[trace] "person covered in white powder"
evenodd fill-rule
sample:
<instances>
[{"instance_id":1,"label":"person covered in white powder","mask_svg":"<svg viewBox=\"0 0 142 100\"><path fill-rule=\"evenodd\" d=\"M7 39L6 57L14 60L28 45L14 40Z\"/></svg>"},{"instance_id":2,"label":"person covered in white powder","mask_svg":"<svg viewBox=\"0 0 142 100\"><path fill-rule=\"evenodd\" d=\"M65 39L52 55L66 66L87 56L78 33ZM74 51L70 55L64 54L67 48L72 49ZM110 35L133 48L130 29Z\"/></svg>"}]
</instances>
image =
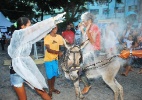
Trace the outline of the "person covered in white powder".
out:
<instances>
[{"instance_id":1,"label":"person covered in white powder","mask_svg":"<svg viewBox=\"0 0 142 100\"><path fill-rule=\"evenodd\" d=\"M10 78L11 84L14 88L15 92L16 92L19 99L20 100L27 100L27 98L25 90L24 85L23 86L24 81L34 89L44 100L51 100L51 99L47 93L43 88L48 88L44 78L42 74L40 72L35 63L29 55L30 55L32 47L33 46L31 45L40 40L55 27L56 27L56 24L63 22L64 17L63 17L65 13L61 13L63 14L58 14L57 16L53 17L50 18L37 23L31 26L30 27L31 23L29 19L25 17L20 17L17 21L15 25L15 31L14 31L11 39L10 44L8 47L8 53L9 55L12 59L12 67L10 67Z\"/></svg>"}]
</instances>

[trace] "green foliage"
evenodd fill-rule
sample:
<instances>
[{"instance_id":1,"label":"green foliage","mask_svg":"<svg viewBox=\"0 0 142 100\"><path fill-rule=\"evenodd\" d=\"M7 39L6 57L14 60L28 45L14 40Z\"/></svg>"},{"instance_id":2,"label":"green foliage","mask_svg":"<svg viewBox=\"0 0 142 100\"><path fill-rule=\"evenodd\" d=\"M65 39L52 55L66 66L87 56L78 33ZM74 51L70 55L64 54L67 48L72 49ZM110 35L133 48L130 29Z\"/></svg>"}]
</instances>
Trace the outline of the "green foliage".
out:
<instances>
[{"instance_id":1,"label":"green foliage","mask_svg":"<svg viewBox=\"0 0 142 100\"><path fill-rule=\"evenodd\" d=\"M30 18L33 16L33 11L32 10L33 6L31 6L29 2L25 2L20 0L0 0L0 11L6 16L7 16L14 21L18 19L18 18L22 16L26 16Z\"/></svg>"},{"instance_id":2,"label":"green foliage","mask_svg":"<svg viewBox=\"0 0 142 100\"><path fill-rule=\"evenodd\" d=\"M0 0L0 11L2 11L3 12L5 16L7 16L11 19L15 20L20 17L23 16L28 16L30 18L38 16L41 16L41 21L43 18L44 13L47 13L52 15L53 16L57 15L54 11L54 9L62 9L64 13L65 12L67 13L65 17L66 17L66 21L65 24L69 23L70 22L75 22L79 19L80 19L81 14L87 10L85 6L86 6L88 2L93 4L94 2L95 1L111 1L113 0ZM36 14L31 10L36 7L33 5L36 4L37 6L37 11L41 13L37 14ZM115 0L119 3L122 1L120 0ZM32 2L32 6L31 4Z\"/></svg>"}]
</instances>

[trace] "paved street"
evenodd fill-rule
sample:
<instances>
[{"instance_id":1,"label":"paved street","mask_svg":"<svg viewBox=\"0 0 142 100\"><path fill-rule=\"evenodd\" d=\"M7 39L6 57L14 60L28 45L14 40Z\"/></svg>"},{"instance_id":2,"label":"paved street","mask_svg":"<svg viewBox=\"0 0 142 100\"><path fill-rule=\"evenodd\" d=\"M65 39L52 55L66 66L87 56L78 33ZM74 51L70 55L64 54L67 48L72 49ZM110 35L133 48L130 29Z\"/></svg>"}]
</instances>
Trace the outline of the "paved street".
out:
<instances>
[{"instance_id":1,"label":"paved street","mask_svg":"<svg viewBox=\"0 0 142 100\"><path fill-rule=\"evenodd\" d=\"M135 70L129 74L128 77L121 76L120 73L122 72L123 68L122 66L119 72L116 77L116 78L121 85L123 86L124 90L124 100L142 100L142 75L138 74L137 73L139 69L137 68L133 69ZM10 85L9 76L9 70L8 66L4 66L3 64L3 60L5 60L10 59L6 51L1 51L1 47L0 50L0 100L18 100L16 95L14 91ZM86 95L84 100L113 100L113 93L111 89L105 84L101 78L97 78L99 79L91 80L92 87L88 94ZM60 90L61 92L61 94L57 95L58 94L53 94L53 100L75 100L75 94L73 85L71 81L66 79L65 78L61 71L61 74L59 78L57 78L56 84L56 88ZM35 91L28 87L30 86L25 85L27 94L28 100L42 100L39 95L37 95ZM45 71L43 65L43 64L39 65L38 66L38 67L42 74L45 76ZM81 90L83 87L82 82L81 84Z\"/></svg>"}]
</instances>

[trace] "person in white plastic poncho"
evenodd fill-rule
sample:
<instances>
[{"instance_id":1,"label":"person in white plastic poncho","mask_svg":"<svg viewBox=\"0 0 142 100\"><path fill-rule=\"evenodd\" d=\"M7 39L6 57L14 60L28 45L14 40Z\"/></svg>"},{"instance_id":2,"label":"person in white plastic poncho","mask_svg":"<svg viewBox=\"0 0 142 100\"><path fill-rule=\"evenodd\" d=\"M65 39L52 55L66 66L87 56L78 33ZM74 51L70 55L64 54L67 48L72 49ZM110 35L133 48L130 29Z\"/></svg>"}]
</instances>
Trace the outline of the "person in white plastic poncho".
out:
<instances>
[{"instance_id":1,"label":"person in white plastic poncho","mask_svg":"<svg viewBox=\"0 0 142 100\"><path fill-rule=\"evenodd\" d=\"M40 72L36 65L30 56L29 56L31 52L32 47L33 46L31 45L40 40L45 36L55 27L56 27L56 24L63 22L64 17L62 17L66 14L64 13L60 14L56 15L58 16L52 17L50 18L37 23L31 26L29 25L31 24L29 19L25 17L20 17L17 21L17 25L16 29L13 33L10 44L8 47L8 53L9 55L12 59L12 66L10 69L10 78L11 84L16 92L18 96L19 100L27 100L27 98L23 82L25 82L34 89L35 89L38 94L45 100L51 100L51 99L47 93L43 88L48 88L44 78L42 74Z\"/></svg>"}]
</instances>

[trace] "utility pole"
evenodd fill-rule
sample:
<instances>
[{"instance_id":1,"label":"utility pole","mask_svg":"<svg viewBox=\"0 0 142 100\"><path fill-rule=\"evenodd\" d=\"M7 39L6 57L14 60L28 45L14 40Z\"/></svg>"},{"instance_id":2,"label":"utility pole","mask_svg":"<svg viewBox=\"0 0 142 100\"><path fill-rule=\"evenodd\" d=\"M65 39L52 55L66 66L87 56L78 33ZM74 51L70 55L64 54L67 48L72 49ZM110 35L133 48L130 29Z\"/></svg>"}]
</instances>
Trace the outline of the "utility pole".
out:
<instances>
[{"instance_id":1,"label":"utility pole","mask_svg":"<svg viewBox=\"0 0 142 100\"><path fill-rule=\"evenodd\" d=\"M142 24L142 17L141 19L142 15L142 9L141 11L142 7L142 0L137 1L139 2L138 5L139 7L138 12L139 18L139 20Z\"/></svg>"},{"instance_id":2,"label":"utility pole","mask_svg":"<svg viewBox=\"0 0 142 100\"><path fill-rule=\"evenodd\" d=\"M115 10L114 14L115 12L115 19L116 17L116 0L115 3L115 7L114 12Z\"/></svg>"}]
</instances>

